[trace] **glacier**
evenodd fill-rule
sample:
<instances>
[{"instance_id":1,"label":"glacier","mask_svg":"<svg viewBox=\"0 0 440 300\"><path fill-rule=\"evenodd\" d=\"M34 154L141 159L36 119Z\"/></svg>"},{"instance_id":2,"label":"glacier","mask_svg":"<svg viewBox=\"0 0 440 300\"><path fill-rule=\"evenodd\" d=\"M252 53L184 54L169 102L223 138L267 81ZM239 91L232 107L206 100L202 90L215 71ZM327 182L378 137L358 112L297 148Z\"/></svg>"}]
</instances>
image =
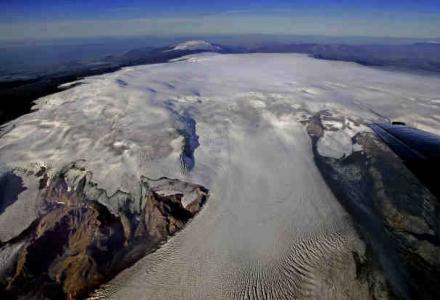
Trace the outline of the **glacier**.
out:
<instances>
[{"instance_id":1,"label":"glacier","mask_svg":"<svg viewBox=\"0 0 440 300\"><path fill-rule=\"evenodd\" d=\"M99 187L111 194L119 189L134 194L138 193L137 181L142 175L151 178L174 178L202 185L210 190L211 196L206 206L190 224L155 252L142 259L93 294L91 298L169 299L266 298L318 297L339 298L369 298L368 284L357 281L353 252L365 253L365 246L355 229L350 218L327 186L314 163L311 143L305 125L316 112L327 111L334 115L322 124L328 129L318 144L318 152L325 157L340 158L363 149L352 143L352 137L358 133L370 131L367 125L372 122L398 120L433 133L440 133L440 78L369 68L352 63L319 60L298 54L229 54L204 53L187 56L168 63L123 68L118 72L85 78L73 88L37 100L33 112L8 123L4 128L0 140L0 163L13 168L39 164L55 170L72 161L83 160Z\"/></svg>"}]
</instances>

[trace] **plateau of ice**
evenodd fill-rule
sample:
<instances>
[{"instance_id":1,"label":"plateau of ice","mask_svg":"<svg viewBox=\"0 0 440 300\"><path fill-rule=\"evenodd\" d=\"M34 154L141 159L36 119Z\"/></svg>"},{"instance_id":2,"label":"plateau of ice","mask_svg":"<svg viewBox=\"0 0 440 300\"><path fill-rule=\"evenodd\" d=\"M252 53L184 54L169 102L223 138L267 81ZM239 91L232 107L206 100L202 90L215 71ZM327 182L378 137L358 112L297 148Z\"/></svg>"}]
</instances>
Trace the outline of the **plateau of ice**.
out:
<instances>
[{"instance_id":1,"label":"plateau of ice","mask_svg":"<svg viewBox=\"0 0 440 300\"><path fill-rule=\"evenodd\" d=\"M317 146L322 156L339 158L362 149L352 145L351 139L356 133L369 130L366 124L377 121L398 120L433 133L440 133L440 78L374 69L351 63L319 60L297 54L228 54L202 53L162 64L128 67L113 73L85 78L76 87L39 99L35 105L35 111L8 123L0 140L0 163L12 167L42 164L54 169L76 160L82 160L93 173L93 180L110 194L118 189L137 194L137 179L142 176L175 178L203 185L211 191L210 199L203 211L186 227L159 249L124 271L94 294L91 298L136 299L253 299L262 298L285 299L306 297L319 298L368 298L368 286L357 282L352 251L362 251L364 246L346 213L326 185L314 163L310 139L303 125L315 112L327 110L334 116L324 121L322 126L329 128ZM14 205L22 205L19 201L8 208L19 221Z\"/></svg>"}]
</instances>

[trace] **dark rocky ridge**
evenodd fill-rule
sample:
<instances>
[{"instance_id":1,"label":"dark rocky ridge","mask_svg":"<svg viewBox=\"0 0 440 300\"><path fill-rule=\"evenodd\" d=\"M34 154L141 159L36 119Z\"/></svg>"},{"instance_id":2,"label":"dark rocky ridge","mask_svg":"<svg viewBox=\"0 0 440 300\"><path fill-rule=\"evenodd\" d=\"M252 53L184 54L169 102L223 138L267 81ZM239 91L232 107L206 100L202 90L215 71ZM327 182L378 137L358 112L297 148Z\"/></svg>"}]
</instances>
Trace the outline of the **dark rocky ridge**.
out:
<instances>
[{"instance_id":1,"label":"dark rocky ridge","mask_svg":"<svg viewBox=\"0 0 440 300\"><path fill-rule=\"evenodd\" d=\"M308 124L308 132L312 140L313 150L315 161L325 180L346 210L350 213L361 235L366 242L372 254L371 261L366 263L370 266L376 259L385 274L392 290L397 297L403 299L439 299L440 293L437 288L440 283L440 208L438 200L405 166L401 160L381 141L373 133L360 133L353 137L352 142L361 145L363 149L340 159L327 158L320 155L317 149L317 143L324 133L324 129L321 122L322 115L328 115L328 112L320 112L313 117ZM372 286L376 280L370 277Z\"/></svg>"},{"instance_id":2,"label":"dark rocky ridge","mask_svg":"<svg viewBox=\"0 0 440 300\"><path fill-rule=\"evenodd\" d=\"M91 180L91 175L81 163L72 163L53 176L49 175L45 168L35 171L26 171L25 176L31 176L40 182L39 196L42 204L38 213L39 217L19 235L8 241L1 241L0 256L9 258L9 263L2 266L0 277L0 295L2 299L58 299L66 298L73 299L82 298L99 285L107 281L120 271L155 249L183 227L202 207L208 196L208 191L201 186L166 178L155 180L142 177L139 183L141 192L139 202L135 201L134 196L120 191L111 196L107 196L105 191L100 189ZM117 211L105 203L117 203ZM138 208L133 207L134 203L140 203Z\"/></svg>"},{"instance_id":3,"label":"dark rocky ridge","mask_svg":"<svg viewBox=\"0 0 440 300\"><path fill-rule=\"evenodd\" d=\"M438 198L440 198L440 188L438 185L437 174L440 167L440 136L401 124L372 124L370 126L374 131L400 158L405 164L432 193Z\"/></svg>"}]
</instances>

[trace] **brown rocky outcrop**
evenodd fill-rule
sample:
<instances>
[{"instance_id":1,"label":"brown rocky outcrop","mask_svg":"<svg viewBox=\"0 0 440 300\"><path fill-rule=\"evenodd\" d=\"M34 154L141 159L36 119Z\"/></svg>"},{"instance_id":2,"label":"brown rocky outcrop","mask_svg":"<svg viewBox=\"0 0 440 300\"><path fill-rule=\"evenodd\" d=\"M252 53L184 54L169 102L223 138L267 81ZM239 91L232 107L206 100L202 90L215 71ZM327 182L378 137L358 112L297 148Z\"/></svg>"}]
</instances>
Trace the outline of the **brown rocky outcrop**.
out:
<instances>
[{"instance_id":1,"label":"brown rocky outcrop","mask_svg":"<svg viewBox=\"0 0 440 300\"><path fill-rule=\"evenodd\" d=\"M202 207L208 196L208 191L201 186L167 178L156 180L141 178L139 182L141 195L133 195L120 191L109 197L92 182L90 173L80 163L72 163L52 177L43 168L35 172L27 172L27 176L35 176L40 182L41 205L38 218L24 231L19 236L1 245L0 252L6 251L15 245L21 245L14 255L9 255L9 260L13 260L13 267L2 271L0 278L0 294L6 298L58 299L67 298L72 299L81 298L100 284L108 280L121 270L156 248L183 227Z\"/></svg>"}]
</instances>

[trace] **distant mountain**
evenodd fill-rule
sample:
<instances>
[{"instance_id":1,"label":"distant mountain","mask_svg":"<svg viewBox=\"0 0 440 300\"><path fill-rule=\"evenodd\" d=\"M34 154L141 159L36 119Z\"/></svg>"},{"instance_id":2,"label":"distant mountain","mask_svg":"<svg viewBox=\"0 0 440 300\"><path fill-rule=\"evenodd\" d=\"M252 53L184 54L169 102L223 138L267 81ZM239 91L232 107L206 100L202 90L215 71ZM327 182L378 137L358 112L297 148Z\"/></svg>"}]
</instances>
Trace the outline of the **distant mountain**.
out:
<instances>
[{"instance_id":1,"label":"distant mountain","mask_svg":"<svg viewBox=\"0 0 440 300\"><path fill-rule=\"evenodd\" d=\"M308 54L315 58L331 60L348 61L370 66L390 67L405 70L417 71L440 72L440 43L425 42L400 45L357 45L335 44L296 43L294 44L269 44L260 46L250 50L257 52L294 53L303 53Z\"/></svg>"},{"instance_id":2,"label":"distant mountain","mask_svg":"<svg viewBox=\"0 0 440 300\"><path fill-rule=\"evenodd\" d=\"M221 46L212 44L206 41L198 40L193 40L165 47L153 48L149 47L141 48L137 48L129 51L120 56L108 57L106 61L119 64L124 66L131 65L158 63L166 62L171 59L177 58L186 55L209 51L210 52L225 52Z\"/></svg>"},{"instance_id":3,"label":"distant mountain","mask_svg":"<svg viewBox=\"0 0 440 300\"><path fill-rule=\"evenodd\" d=\"M186 51L184 50L193 51L197 50L210 51L220 51L221 47L217 45L212 44L206 41L200 40L190 40L192 41L187 41L176 45L170 50L177 50L177 51L181 50Z\"/></svg>"}]
</instances>

